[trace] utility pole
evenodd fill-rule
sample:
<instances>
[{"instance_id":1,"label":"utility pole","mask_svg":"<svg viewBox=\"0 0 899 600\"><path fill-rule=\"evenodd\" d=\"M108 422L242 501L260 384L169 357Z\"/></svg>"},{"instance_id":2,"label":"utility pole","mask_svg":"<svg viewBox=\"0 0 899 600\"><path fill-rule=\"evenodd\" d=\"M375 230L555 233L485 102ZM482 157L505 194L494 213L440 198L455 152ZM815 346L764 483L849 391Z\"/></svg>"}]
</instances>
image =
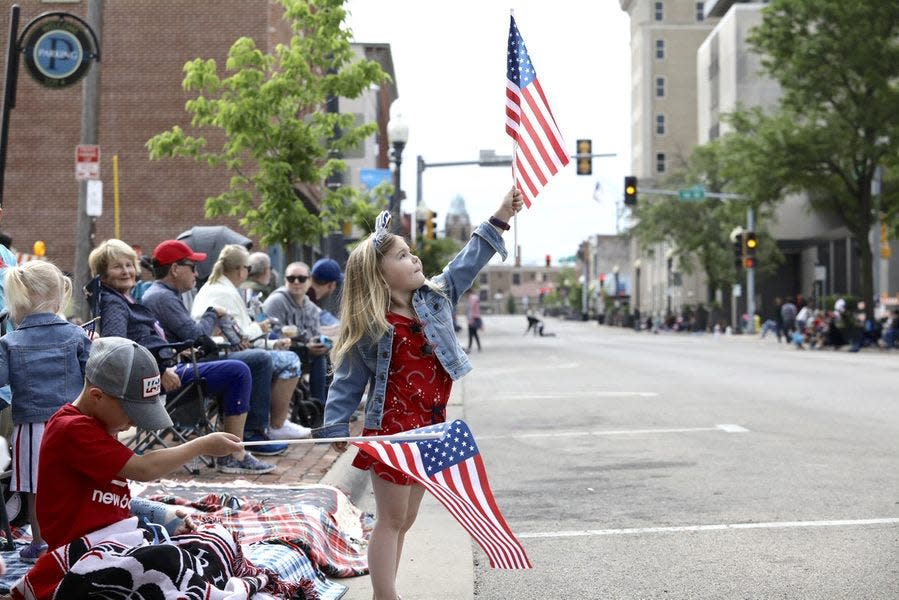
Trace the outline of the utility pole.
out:
<instances>
[{"instance_id":1,"label":"utility pole","mask_svg":"<svg viewBox=\"0 0 899 600\"><path fill-rule=\"evenodd\" d=\"M90 271L88 263L88 256L94 246L95 218L87 215L87 181L80 181L76 228L76 247L74 265L74 289L73 298L74 316L87 320L88 308L86 300L81 291L90 279ZM83 101L81 121L81 144L98 144L98 128L100 97L100 66L96 63L86 74L83 84ZM88 0L87 22L102 47L102 33L104 0Z\"/></svg>"}]
</instances>

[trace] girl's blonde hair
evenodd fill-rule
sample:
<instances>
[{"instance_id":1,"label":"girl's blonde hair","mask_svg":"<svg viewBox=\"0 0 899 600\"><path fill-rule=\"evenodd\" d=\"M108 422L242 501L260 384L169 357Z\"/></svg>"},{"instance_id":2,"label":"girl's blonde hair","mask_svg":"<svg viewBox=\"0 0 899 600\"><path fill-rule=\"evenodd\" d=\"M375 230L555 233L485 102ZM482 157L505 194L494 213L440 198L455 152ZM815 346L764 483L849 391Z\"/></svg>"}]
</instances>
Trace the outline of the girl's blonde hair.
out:
<instances>
[{"instance_id":1,"label":"girl's blonde hair","mask_svg":"<svg viewBox=\"0 0 899 600\"><path fill-rule=\"evenodd\" d=\"M108 239L103 242L89 254L88 261L92 276L100 275L102 279L106 275L110 264L118 260L124 259L133 262L136 274L140 272L140 267L138 258L136 253L132 247L123 241L116 239Z\"/></svg>"},{"instance_id":2,"label":"girl's blonde hair","mask_svg":"<svg viewBox=\"0 0 899 600\"><path fill-rule=\"evenodd\" d=\"M351 253L347 261L340 305L340 331L331 354L334 365L339 365L350 349L366 334L374 340L378 340L392 327L387 320L386 315L390 305L390 290L381 270L381 261L402 238L394 234L389 235L376 246L373 233L358 245ZM425 280L425 285L442 294L440 287L430 280Z\"/></svg>"},{"instance_id":3,"label":"girl's blonde hair","mask_svg":"<svg viewBox=\"0 0 899 600\"><path fill-rule=\"evenodd\" d=\"M238 244L230 244L223 247L214 265L210 276L208 280L209 283L214 283L221 279L226 272L230 272L242 267L247 264L249 253L247 249L243 246Z\"/></svg>"},{"instance_id":4,"label":"girl's blonde hair","mask_svg":"<svg viewBox=\"0 0 899 600\"><path fill-rule=\"evenodd\" d=\"M13 321L18 324L28 315L40 313L61 313L71 297L72 287L70 279L55 265L49 261L38 260L25 263L20 266L7 268L4 281L7 305Z\"/></svg>"}]
</instances>

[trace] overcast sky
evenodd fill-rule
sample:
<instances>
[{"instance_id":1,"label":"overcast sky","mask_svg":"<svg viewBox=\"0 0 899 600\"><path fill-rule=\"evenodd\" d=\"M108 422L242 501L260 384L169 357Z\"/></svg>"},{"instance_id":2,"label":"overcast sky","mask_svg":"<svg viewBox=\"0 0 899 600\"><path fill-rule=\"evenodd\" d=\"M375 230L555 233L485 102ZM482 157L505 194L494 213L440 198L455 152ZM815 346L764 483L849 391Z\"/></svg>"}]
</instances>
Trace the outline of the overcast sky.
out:
<instances>
[{"instance_id":1,"label":"overcast sky","mask_svg":"<svg viewBox=\"0 0 899 600\"><path fill-rule=\"evenodd\" d=\"M614 153L615 157L594 159L592 176L577 176L573 161L546 186L533 205L518 216L518 238L524 264L542 263L547 253L555 259L574 254L580 241L594 233L615 234L615 204L622 192L622 181L630 167L630 74L629 19L616 0L520 0L513 4L484 0L457 0L448 3L429 0L348 0L349 25L357 42L390 43L402 112L411 134L403 155L402 182L407 197L402 210L413 212L416 196L416 156L421 155L427 163L477 160L481 149L491 149L500 155L511 155L512 143L505 131L505 70L510 7L515 10L515 19L571 155L579 138L592 138L594 153ZM488 168L465 166L426 169L422 178L423 202L437 212L441 228L452 198L462 196L474 224L489 217L512 184L511 167ZM511 254L513 231L505 236ZM598 182L602 192L594 194Z\"/></svg>"}]
</instances>

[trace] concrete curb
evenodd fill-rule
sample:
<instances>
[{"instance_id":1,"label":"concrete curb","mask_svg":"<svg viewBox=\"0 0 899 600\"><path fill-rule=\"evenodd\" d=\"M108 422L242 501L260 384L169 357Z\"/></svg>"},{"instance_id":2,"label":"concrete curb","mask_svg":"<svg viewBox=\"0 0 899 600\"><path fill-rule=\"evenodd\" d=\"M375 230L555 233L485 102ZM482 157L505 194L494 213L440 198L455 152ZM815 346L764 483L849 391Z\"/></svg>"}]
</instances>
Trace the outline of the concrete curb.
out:
<instances>
[{"instance_id":1,"label":"concrete curb","mask_svg":"<svg viewBox=\"0 0 899 600\"><path fill-rule=\"evenodd\" d=\"M352 462L356 454L355 447L351 447L340 455L320 481L321 484L331 485L343 491L354 505L359 506L367 493L370 486L370 479L368 473L352 466Z\"/></svg>"}]
</instances>

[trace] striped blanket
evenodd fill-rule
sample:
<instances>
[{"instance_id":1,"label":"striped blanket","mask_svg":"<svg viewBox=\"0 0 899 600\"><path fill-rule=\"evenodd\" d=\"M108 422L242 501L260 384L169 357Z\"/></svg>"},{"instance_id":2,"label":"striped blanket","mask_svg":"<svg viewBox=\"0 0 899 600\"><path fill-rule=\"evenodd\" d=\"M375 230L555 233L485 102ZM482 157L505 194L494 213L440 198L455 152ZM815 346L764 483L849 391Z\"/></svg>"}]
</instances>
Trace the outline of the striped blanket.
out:
<instances>
[{"instance_id":1,"label":"striped blanket","mask_svg":"<svg viewBox=\"0 0 899 600\"><path fill-rule=\"evenodd\" d=\"M312 581L306 580L296 583L283 580L272 571L255 566L245 558L235 535L220 525L201 525L196 531L172 537L163 544L149 544L144 541L143 530L138 528L135 516L82 537L41 557L32 569L11 591L14 600L38 600L54 598L120 598L123 592L132 600L147 600L159 598L176 598L214 600L272 600L276 598L317 599Z\"/></svg>"},{"instance_id":2,"label":"striped blanket","mask_svg":"<svg viewBox=\"0 0 899 600\"><path fill-rule=\"evenodd\" d=\"M160 495L151 496L151 500L191 508L205 515L202 519L213 520L237 534L244 545L265 541L274 541L299 550L306 554L315 566L329 577L350 577L367 574L366 544L370 533L370 526L362 522L357 514L355 519L341 518L347 499L338 489L328 486L318 485L300 489L289 504L274 504L264 501L230 497L226 494L211 493L198 501L192 502L178 496Z\"/></svg>"}]
</instances>

